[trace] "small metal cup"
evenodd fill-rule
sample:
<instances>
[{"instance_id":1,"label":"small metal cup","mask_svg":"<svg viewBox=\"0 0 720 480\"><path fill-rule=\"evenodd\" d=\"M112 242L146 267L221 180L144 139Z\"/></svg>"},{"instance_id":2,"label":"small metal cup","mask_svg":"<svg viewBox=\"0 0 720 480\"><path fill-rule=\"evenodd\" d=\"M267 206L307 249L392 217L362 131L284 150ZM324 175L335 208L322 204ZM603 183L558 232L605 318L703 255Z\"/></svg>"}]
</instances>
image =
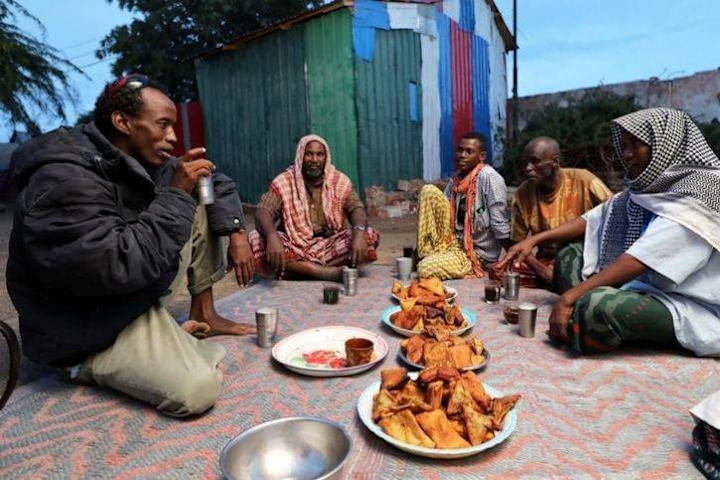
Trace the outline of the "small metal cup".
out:
<instances>
[{"instance_id":1,"label":"small metal cup","mask_svg":"<svg viewBox=\"0 0 720 480\"><path fill-rule=\"evenodd\" d=\"M357 283L359 275L358 269L354 268L347 267L343 269L343 283L344 287L345 295L349 296L353 296L357 294Z\"/></svg>"},{"instance_id":2,"label":"small metal cup","mask_svg":"<svg viewBox=\"0 0 720 480\"><path fill-rule=\"evenodd\" d=\"M274 308L261 308L255 314L256 318L257 336L258 345L263 348L268 348L273 346L275 340L278 324L278 318L279 316L278 309Z\"/></svg>"},{"instance_id":3,"label":"small metal cup","mask_svg":"<svg viewBox=\"0 0 720 480\"><path fill-rule=\"evenodd\" d=\"M409 281L411 277L412 269L412 258L406 257L400 257L396 259L396 265L398 273L398 279L402 281Z\"/></svg>"},{"instance_id":4,"label":"small metal cup","mask_svg":"<svg viewBox=\"0 0 720 480\"><path fill-rule=\"evenodd\" d=\"M198 181L198 203L201 205L206 205L213 204L215 199L214 190L213 180L212 176L201 176Z\"/></svg>"},{"instance_id":5,"label":"small metal cup","mask_svg":"<svg viewBox=\"0 0 720 480\"><path fill-rule=\"evenodd\" d=\"M520 274L516 272L507 272L504 277L504 293L505 299L513 301L518 300L520 287Z\"/></svg>"},{"instance_id":6,"label":"small metal cup","mask_svg":"<svg viewBox=\"0 0 720 480\"><path fill-rule=\"evenodd\" d=\"M537 314L537 305L527 302L518 305L518 314L519 332L520 336L527 338L533 338L535 333L536 320Z\"/></svg>"}]
</instances>

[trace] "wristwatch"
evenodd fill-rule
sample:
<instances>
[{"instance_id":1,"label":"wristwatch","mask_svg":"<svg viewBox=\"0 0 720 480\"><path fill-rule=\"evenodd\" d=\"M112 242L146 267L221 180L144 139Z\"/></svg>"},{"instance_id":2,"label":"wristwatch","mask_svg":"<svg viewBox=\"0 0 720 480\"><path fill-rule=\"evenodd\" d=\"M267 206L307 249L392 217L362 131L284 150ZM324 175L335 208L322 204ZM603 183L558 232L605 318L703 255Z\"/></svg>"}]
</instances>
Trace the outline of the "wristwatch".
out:
<instances>
[{"instance_id":1,"label":"wristwatch","mask_svg":"<svg viewBox=\"0 0 720 480\"><path fill-rule=\"evenodd\" d=\"M352 227L353 230L364 231L368 230L366 225L356 225Z\"/></svg>"}]
</instances>

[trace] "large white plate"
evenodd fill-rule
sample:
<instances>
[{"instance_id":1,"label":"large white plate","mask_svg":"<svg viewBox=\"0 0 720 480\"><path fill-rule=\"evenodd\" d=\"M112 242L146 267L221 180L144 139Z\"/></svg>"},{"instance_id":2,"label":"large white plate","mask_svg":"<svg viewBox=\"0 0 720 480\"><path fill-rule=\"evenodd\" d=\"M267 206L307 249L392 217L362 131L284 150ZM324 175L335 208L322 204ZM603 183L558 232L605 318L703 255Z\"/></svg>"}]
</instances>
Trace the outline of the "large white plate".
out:
<instances>
[{"instance_id":1,"label":"large white plate","mask_svg":"<svg viewBox=\"0 0 720 480\"><path fill-rule=\"evenodd\" d=\"M320 377L350 376L368 370L384 359L390 349L384 339L374 333L357 327L341 326L326 326L306 330L287 337L276 344L272 350L273 358L290 370L304 375ZM327 350L336 351L339 357L345 357L345 342L351 338L365 338L371 340L374 344L373 358L370 363L349 367L337 369L325 367L308 366L302 359L302 354L312 352L316 350Z\"/></svg>"},{"instance_id":2,"label":"large white plate","mask_svg":"<svg viewBox=\"0 0 720 480\"><path fill-rule=\"evenodd\" d=\"M448 295L446 299L447 303L451 305L454 304L455 301L458 295L458 291L454 288L445 286L443 287ZM392 293L392 297L397 301L400 301L400 299L397 295L393 294ZM405 289L409 287L409 285L405 285Z\"/></svg>"},{"instance_id":3,"label":"large white plate","mask_svg":"<svg viewBox=\"0 0 720 480\"><path fill-rule=\"evenodd\" d=\"M516 427L517 419L516 409L511 410L505 417L502 430L496 433L495 438L479 445L461 449L436 449L412 445L396 439L385 433L383 429L373 421L372 414L373 396L379 393L381 382L377 380L364 390L358 402L358 413L361 420L370 431L382 439L401 450L420 456L437 459L453 459L462 458L474 455L498 445L509 437ZM503 393L493 388L484 382L483 384L487 393L494 398L503 396ZM418 372L413 372L409 374L412 379L417 379Z\"/></svg>"},{"instance_id":4,"label":"large white plate","mask_svg":"<svg viewBox=\"0 0 720 480\"><path fill-rule=\"evenodd\" d=\"M490 360L491 356L489 352L485 348L482 353L485 358L485 360L479 364L473 365L459 369L459 370L464 371L474 371L482 369L487 366ZM412 367L421 370L425 368L424 365L412 362L406 356L401 347L398 351L398 355L403 362Z\"/></svg>"},{"instance_id":5,"label":"large white plate","mask_svg":"<svg viewBox=\"0 0 720 480\"><path fill-rule=\"evenodd\" d=\"M382 322L398 334L408 337L416 336L419 332L398 327L391 322L390 317L392 314L401 310L401 306L396 306L388 308L382 312ZM453 332L456 335L461 335L473 328L477 321L476 316L469 310L463 307L461 309L464 317L468 322L465 327L458 329Z\"/></svg>"}]
</instances>

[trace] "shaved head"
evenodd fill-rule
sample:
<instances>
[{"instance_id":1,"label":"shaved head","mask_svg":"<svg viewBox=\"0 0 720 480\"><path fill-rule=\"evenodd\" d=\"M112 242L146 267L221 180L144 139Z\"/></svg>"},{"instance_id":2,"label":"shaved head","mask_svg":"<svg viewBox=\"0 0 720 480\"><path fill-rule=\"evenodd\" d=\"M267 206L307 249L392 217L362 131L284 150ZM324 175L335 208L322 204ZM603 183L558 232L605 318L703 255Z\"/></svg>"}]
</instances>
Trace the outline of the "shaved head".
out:
<instances>
[{"instance_id":1,"label":"shaved head","mask_svg":"<svg viewBox=\"0 0 720 480\"><path fill-rule=\"evenodd\" d=\"M525 177L532 183L546 190L551 190L557 182L559 173L560 147L558 143L555 139L543 136L532 139L526 146L523 151L524 171Z\"/></svg>"},{"instance_id":2,"label":"shaved head","mask_svg":"<svg viewBox=\"0 0 720 480\"><path fill-rule=\"evenodd\" d=\"M551 137L541 136L533 139L525 146L524 152L531 153L540 158L548 158L557 155L559 158L560 152L560 147L558 142Z\"/></svg>"}]
</instances>

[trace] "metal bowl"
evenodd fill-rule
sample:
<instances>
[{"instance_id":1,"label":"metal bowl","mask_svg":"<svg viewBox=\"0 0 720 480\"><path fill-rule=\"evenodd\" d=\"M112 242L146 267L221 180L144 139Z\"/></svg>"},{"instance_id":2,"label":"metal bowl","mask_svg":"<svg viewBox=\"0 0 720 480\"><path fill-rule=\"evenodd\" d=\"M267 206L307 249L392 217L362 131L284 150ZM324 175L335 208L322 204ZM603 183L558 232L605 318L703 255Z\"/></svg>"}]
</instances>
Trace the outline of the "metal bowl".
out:
<instances>
[{"instance_id":1,"label":"metal bowl","mask_svg":"<svg viewBox=\"0 0 720 480\"><path fill-rule=\"evenodd\" d=\"M299 417L274 420L253 427L238 435L227 444L221 453L220 464L223 475L230 479L270 480L291 478L301 480L339 478L341 468L349 455L352 443L350 438L340 424L317 418Z\"/></svg>"}]
</instances>

